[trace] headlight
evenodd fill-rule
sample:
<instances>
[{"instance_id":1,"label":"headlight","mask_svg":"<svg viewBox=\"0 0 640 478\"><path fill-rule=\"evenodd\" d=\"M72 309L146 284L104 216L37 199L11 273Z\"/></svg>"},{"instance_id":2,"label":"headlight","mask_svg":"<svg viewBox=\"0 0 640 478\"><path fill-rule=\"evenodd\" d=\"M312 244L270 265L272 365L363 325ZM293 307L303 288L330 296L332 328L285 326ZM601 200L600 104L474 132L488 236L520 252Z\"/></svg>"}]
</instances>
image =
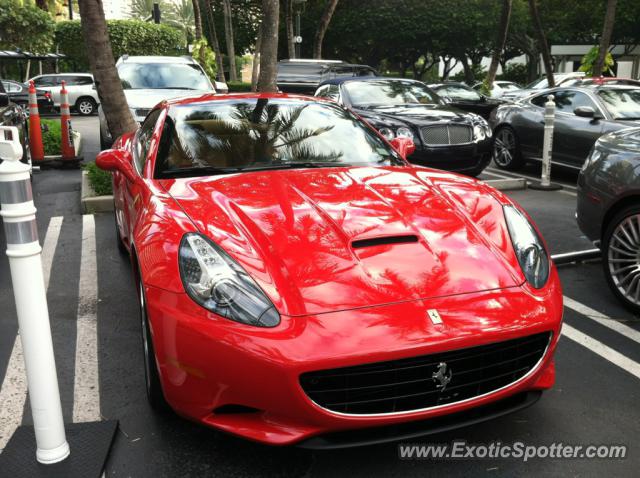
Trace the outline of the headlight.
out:
<instances>
[{"instance_id":1,"label":"headlight","mask_svg":"<svg viewBox=\"0 0 640 478\"><path fill-rule=\"evenodd\" d=\"M528 283L533 287L537 289L542 288L548 280L550 269L549 257L539 236L533 226L523 214L513 206L504 206L504 213L507 225L512 242L518 261Z\"/></svg>"},{"instance_id":2,"label":"headlight","mask_svg":"<svg viewBox=\"0 0 640 478\"><path fill-rule=\"evenodd\" d=\"M413 140L414 138L412 131L409 128L405 127L401 127L396 130L396 136L399 137L405 137Z\"/></svg>"},{"instance_id":3,"label":"headlight","mask_svg":"<svg viewBox=\"0 0 640 478\"><path fill-rule=\"evenodd\" d=\"M245 324L262 327L273 327L279 324L280 317L274 306L259 287L240 265L239 265L220 248L204 236L196 233L187 233L180 243L179 262L181 278L187 294L196 302L205 308L225 318Z\"/></svg>"},{"instance_id":4,"label":"headlight","mask_svg":"<svg viewBox=\"0 0 640 478\"><path fill-rule=\"evenodd\" d=\"M474 134L474 139L478 140L482 140L485 139L486 135L486 130L481 126L483 125L475 123L473 128Z\"/></svg>"},{"instance_id":5,"label":"headlight","mask_svg":"<svg viewBox=\"0 0 640 478\"><path fill-rule=\"evenodd\" d=\"M390 140L394 139L395 135L393 131L389 128L384 127L379 129L380 134L386 139L390 141Z\"/></svg>"}]
</instances>

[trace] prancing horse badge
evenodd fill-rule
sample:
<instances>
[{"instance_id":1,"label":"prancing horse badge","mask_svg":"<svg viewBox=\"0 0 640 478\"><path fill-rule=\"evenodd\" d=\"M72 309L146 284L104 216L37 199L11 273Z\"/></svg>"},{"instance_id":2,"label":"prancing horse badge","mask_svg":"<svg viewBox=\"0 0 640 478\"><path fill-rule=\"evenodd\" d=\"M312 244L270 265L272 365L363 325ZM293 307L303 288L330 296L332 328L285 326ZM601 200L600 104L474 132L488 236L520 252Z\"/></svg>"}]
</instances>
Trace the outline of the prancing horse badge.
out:
<instances>
[{"instance_id":1,"label":"prancing horse badge","mask_svg":"<svg viewBox=\"0 0 640 478\"><path fill-rule=\"evenodd\" d=\"M434 325L441 324L442 320L440 315L436 309L429 309L427 312L430 319Z\"/></svg>"}]
</instances>

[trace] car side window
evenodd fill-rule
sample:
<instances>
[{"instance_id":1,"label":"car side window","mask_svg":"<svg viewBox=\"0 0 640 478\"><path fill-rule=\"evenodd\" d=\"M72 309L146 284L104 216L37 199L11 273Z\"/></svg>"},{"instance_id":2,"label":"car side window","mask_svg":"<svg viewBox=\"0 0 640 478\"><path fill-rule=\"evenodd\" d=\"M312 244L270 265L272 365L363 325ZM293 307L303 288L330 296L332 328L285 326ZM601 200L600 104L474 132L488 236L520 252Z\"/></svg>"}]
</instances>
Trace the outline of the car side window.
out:
<instances>
[{"instance_id":1,"label":"car side window","mask_svg":"<svg viewBox=\"0 0 640 478\"><path fill-rule=\"evenodd\" d=\"M43 87L47 87L56 86L59 82L57 81L57 77L53 76L44 76L34 80L34 83L36 87L42 86Z\"/></svg>"},{"instance_id":2,"label":"car side window","mask_svg":"<svg viewBox=\"0 0 640 478\"><path fill-rule=\"evenodd\" d=\"M547 98L548 94L543 94L535 97L530 100L531 103L536 106L543 108L545 107L545 103L548 101Z\"/></svg>"},{"instance_id":3,"label":"car side window","mask_svg":"<svg viewBox=\"0 0 640 478\"><path fill-rule=\"evenodd\" d=\"M162 110L158 109L151 112L142 124L137 133L133 154L135 167L141 175L144 165L146 161L152 136L156 123Z\"/></svg>"},{"instance_id":4,"label":"car side window","mask_svg":"<svg viewBox=\"0 0 640 478\"><path fill-rule=\"evenodd\" d=\"M328 91L329 86L327 85L326 85L319 88L315 95L317 97L325 98Z\"/></svg>"},{"instance_id":5,"label":"car side window","mask_svg":"<svg viewBox=\"0 0 640 478\"><path fill-rule=\"evenodd\" d=\"M67 83L68 85L72 85L76 86L81 85L89 85L93 84L91 77L85 76L72 76L67 78L66 77Z\"/></svg>"},{"instance_id":6,"label":"car side window","mask_svg":"<svg viewBox=\"0 0 640 478\"><path fill-rule=\"evenodd\" d=\"M556 104L556 111L560 112L573 114L574 110L579 107L586 106L590 107L596 110L597 108L593 101L584 93L577 91L562 91L553 96Z\"/></svg>"}]
</instances>

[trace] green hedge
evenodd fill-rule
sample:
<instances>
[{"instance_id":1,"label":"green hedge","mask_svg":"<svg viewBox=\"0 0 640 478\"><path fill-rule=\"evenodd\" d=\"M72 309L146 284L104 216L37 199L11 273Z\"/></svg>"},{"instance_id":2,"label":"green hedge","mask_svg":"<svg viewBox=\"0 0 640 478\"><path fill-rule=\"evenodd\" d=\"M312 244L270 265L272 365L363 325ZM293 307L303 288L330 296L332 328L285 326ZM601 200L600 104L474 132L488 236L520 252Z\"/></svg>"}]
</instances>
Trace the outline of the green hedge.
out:
<instances>
[{"instance_id":1,"label":"green hedge","mask_svg":"<svg viewBox=\"0 0 640 478\"><path fill-rule=\"evenodd\" d=\"M229 89L229 92L250 92L251 90L251 83L237 82L232 82L230 80L227 84Z\"/></svg>"},{"instance_id":2,"label":"green hedge","mask_svg":"<svg viewBox=\"0 0 640 478\"><path fill-rule=\"evenodd\" d=\"M42 136L44 151L45 155L61 155L61 127L60 120L55 120L41 119L41 125L45 126Z\"/></svg>"},{"instance_id":3,"label":"green hedge","mask_svg":"<svg viewBox=\"0 0 640 478\"><path fill-rule=\"evenodd\" d=\"M89 181L97 196L109 195L113 195L112 186L112 174L97 167L95 163L92 162L85 165L84 168L87 172Z\"/></svg>"},{"instance_id":4,"label":"green hedge","mask_svg":"<svg viewBox=\"0 0 640 478\"><path fill-rule=\"evenodd\" d=\"M107 26L115 61L124 54L135 55L177 55L185 53L184 47L186 40L182 31L176 28L167 25L150 23L136 20L107 20ZM74 69L89 71L89 64L82 35L80 21L63 21L56 24L55 37L60 53L64 53Z\"/></svg>"},{"instance_id":5,"label":"green hedge","mask_svg":"<svg viewBox=\"0 0 640 478\"><path fill-rule=\"evenodd\" d=\"M38 53L49 53L52 46L52 40L54 29L54 22L48 13L31 4L25 4L18 0L0 0L0 50L21 48L23 50Z\"/></svg>"}]
</instances>

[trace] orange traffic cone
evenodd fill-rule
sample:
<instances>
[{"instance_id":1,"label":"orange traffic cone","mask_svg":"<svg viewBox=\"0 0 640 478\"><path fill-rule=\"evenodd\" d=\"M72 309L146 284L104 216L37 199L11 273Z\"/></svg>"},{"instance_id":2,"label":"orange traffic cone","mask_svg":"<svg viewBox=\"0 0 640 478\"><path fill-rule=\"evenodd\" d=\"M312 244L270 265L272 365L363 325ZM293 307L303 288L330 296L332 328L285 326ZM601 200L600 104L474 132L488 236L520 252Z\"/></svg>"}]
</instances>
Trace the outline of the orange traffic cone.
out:
<instances>
[{"instance_id":1,"label":"orange traffic cone","mask_svg":"<svg viewBox=\"0 0 640 478\"><path fill-rule=\"evenodd\" d=\"M73 140L70 110L68 99L68 93L66 89L66 82L62 80L61 97L61 104L60 108L61 114L61 144L62 160L76 160L75 148L74 145Z\"/></svg>"},{"instance_id":2,"label":"orange traffic cone","mask_svg":"<svg viewBox=\"0 0 640 478\"><path fill-rule=\"evenodd\" d=\"M44 151L42 137L42 133L35 86L33 81L29 81L29 145L32 162L44 161Z\"/></svg>"}]
</instances>

